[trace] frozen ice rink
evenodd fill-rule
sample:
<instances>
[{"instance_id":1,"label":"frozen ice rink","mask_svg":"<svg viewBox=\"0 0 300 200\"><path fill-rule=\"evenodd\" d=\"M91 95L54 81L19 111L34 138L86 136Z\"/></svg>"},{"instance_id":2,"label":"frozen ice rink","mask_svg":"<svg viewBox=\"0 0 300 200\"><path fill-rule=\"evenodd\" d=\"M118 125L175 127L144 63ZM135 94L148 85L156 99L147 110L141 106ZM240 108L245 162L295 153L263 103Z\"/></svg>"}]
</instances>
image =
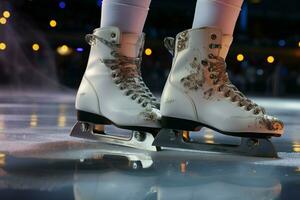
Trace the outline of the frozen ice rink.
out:
<instances>
[{"instance_id":1,"label":"frozen ice rink","mask_svg":"<svg viewBox=\"0 0 300 200\"><path fill-rule=\"evenodd\" d=\"M76 113L74 107L74 101L75 97L73 92L19 92L1 91L0 100L0 188L1 200L21 199L26 200L74 199L78 200L119 199L125 200L176 199L207 199L211 200L218 199L257 199L299 199L300 191L300 124L300 100L286 99L253 99L259 104L265 107L270 114L277 116L284 121L286 126L284 137L272 139L280 158L278 159L249 157L209 152L205 152L164 150L159 152L149 152L95 142L82 139L73 138L69 136L72 127L76 121ZM208 143L214 143L221 142L234 143L238 142L237 138L221 135L204 128L200 133L192 134Z\"/></svg>"}]
</instances>

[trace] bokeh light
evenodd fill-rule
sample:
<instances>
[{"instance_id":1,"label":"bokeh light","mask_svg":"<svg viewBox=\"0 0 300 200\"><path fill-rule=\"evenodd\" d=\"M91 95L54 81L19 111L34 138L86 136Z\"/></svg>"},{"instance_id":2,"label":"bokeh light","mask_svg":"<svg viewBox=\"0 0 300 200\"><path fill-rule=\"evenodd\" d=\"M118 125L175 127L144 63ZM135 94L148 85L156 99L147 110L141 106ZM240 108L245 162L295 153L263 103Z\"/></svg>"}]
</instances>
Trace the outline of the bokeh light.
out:
<instances>
[{"instance_id":1,"label":"bokeh light","mask_svg":"<svg viewBox=\"0 0 300 200\"><path fill-rule=\"evenodd\" d=\"M4 42L0 42L0 50L4 51L7 47L5 43Z\"/></svg>"},{"instance_id":2,"label":"bokeh light","mask_svg":"<svg viewBox=\"0 0 300 200\"><path fill-rule=\"evenodd\" d=\"M97 0L97 4L100 8L102 5L102 0Z\"/></svg>"},{"instance_id":3,"label":"bokeh light","mask_svg":"<svg viewBox=\"0 0 300 200\"><path fill-rule=\"evenodd\" d=\"M11 16L10 12L8 11L4 11L3 13L3 17L8 18Z\"/></svg>"},{"instance_id":4,"label":"bokeh light","mask_svg":"<svg viewBox=\"0 0 300 200\"><path fill-rule=\"evenodd\" d=\"M271 64L274 63L275 59L273 56L268 56L267 58L267 62Z\"/></svg>"},{"instance_id":5,"label":"bokeh light","mask_svg":"<svg viewBox=\"0 0 300 200\"><path fill-rule=\"evenodd\" d=\"M62 2L59 2L59 6L62 10L63 9L66 7L66 3L64 1L60 1Z\"/></svg>"},{"instance_id":6,"label":"bokeh light","mask_svg":"<svg viewBox=\"0 0 300 200\"><path fill-rule=\"evenodd\" d=\"M0 20L0 24L4 25L5 24L7 23L7 19L5 17L1 17Z\"/></svg>"},{"instance_id":7,"label":"bokeh light","mask_svg":"<svg viewBox=\"0 0 300 200\"><path fill-rule=\"evenodd\" d=\"M279 46L284 47L286 45L286 41L282 39L283 40L279 40L278 43Z\"/></svg>"},{"instance_id":8,"label":"bokeh light","mask_svg":"<svg viewBox=\"0 0 300 200\"><path fill-rule=\"evenodd\" d=\"M152 50L150 48L146 48L148 49L145 49L145 55L150 56L152 54Z\"/></svg>"},{"instance_id":9,"label":"bokeh light","mask_svg":"<svg viewBox=\"0 0 300 200\"><path fill-rule=\"evenodd\" d=\"M38 51L40 48L39 44L35 43L32 45L32 50L34 51Z\"/></svg>"},{"instance_id":10,"label":"bokeh light","mask_svg":"<svg viewBox=\"0 0 300 200\"><path fill-rule=\"evenodd\" d=\"M238 60L236 61L242 62L244 59L244 55L242 54L238 54L236 58Z\"/></svg>"},{"instance_id":11,"label":"bokeh light","mask_svg":"<svg viewBox=\"0 0 300 200\"><path fill-rule=\"evenodd\" d=\"M72 53L72 49L66 45L61 45L63 46L59 46L57 49L57 53L62 56L66 56L71 54Z\"/></svg>"},{"instance_id":12,"label":"bokeh light","mask_svg":"<svg viewBox=\"0 0 300 200\"><path fill-rule=\"evenodd\" d=\"M83 52L85 50L83 48L79 47L75 49L77 50L75 51L79 52Z\"/></svg>"},{"instance_id":13,"label":"bokeh light","mask_svg":"<svg viewBox=\"0 0 300 200\"><path fill-rule=\"evenodd\" d=\"M51 20L50 23L49 23L52 28L56 27L57 25L57 24L56 20Z\"/></svg>"}]
</instances>

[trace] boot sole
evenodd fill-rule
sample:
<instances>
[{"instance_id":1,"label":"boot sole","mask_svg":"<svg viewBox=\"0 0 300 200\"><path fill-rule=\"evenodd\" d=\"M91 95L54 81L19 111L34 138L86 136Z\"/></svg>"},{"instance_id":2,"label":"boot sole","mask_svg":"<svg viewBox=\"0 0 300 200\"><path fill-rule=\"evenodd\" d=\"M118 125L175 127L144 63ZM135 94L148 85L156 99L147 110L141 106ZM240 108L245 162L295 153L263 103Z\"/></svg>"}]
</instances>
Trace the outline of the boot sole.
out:
<instances>
[{"instance_id":1,"label":"boot sole","mask_svg":"<svg viewBox=\"0 0 300 200\"><path fill-rule=\"evenodd\" d=\"M161 121L162 128L180 130L193 131L197 131L201 129L202 127L206 127L213 130L226 135L241 137L254 138L261 138L276 137L280 137L281 135L282 134L266 133L246 132L230 132L222 131L218 129L208 125L198 122L190 120L183 119L177 118L172 117L162 116Z\"/></svg>"},{"instance_id":2,"label":"boot sole","mask_svg":"<svg viewBox=\"0 0 300 200\"><path fill-rule=\"evenodd\" d=\"M132 130L136 131L147 132L154 134L158 134L156 133L161 129L159 128L146 127L134 126L126 126L115 124L114 122L103 116L98 115L93 113L88 112L79 110L77 110L77 120L79 121L91 123L95 124L108 125L113 125L119 128L124 129Z\"/></svg>"}]
</instances>

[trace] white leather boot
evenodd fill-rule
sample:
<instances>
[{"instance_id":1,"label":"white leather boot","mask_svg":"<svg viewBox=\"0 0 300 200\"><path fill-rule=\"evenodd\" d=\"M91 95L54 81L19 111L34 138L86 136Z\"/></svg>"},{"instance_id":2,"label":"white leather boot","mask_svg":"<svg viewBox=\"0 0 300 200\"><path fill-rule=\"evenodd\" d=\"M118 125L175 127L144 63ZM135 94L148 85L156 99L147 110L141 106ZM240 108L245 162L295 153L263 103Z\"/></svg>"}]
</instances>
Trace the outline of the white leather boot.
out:
<instances>
[{"instance_id":1,"label":"white leather boot","mask_svg":"<svg viewBox=\"0 0 300 200\"><path fill-rule=\"evenodd\" d=\"M171 38L165 39L165 44L170 51L174 52L173 65L162 95L161 101L162 127L166 128L192 131L198 129L203 126L213 129L224 134L246 137L257 137L280 136L283 134L283 123L274 117L265 114L265 110L244 96L230 81L226 72L226 66L225 59L232 40L231 36L222 35L220 29L209 27L204 28L194 29L184 31L178 34L175 41Z\"/></svg>"},{"instance_id":2,"label":"white leather boot","mask_svg":"<svg viewBox=\"0 0 300 200\"><path fill-rule=\"evenodd\" d=\"M76 108L78 112L78 121L87 122L97 124L113 124L122 128L136 130L151 131L160 128L158 121L161 117L159 109L159 104L144 83L141 77L140 69L140 65L144 42L144 35L140 36L133 34L122 34L116 26L96 29L93 34L87 36L87 40L92 47L91 48L88 64L76 97ZM121 55L120 50L124 36L127 40L137 48L127 49L135 51L136 57L133 58Z\"/></svg>"}]
</instances>

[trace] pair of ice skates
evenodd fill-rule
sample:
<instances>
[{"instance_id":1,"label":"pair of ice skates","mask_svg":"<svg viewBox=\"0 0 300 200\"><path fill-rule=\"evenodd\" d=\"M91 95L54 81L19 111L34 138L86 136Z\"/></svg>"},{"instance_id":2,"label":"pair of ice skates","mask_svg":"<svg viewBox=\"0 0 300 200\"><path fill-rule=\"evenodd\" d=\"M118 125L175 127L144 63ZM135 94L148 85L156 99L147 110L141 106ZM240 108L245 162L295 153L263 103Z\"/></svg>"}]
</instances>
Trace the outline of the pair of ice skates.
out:
<instances>
[{"instance_id":1,"label":"pair of ice skates","mask_svg":"<svg viewBox=\"0 0 300 200\"><path fill-rule=\"evenodd\" d=\"M260 156L276 156L276 152L268 138L273 136L280 137L283 133L283 123L277 119L266 114L264 109L247 98L231 83L226 72L226 66L225 59L232 41L232 35L223 35L219 29L211 27L187 30L180 33L175 38L165 38L165 45L174 57L171 71L159 102L150 91L141 78L140 66L144 42L144 35L140 36L133 34L122 34L117 27L107 27L94 30L93 34L87 35L86 39L91 46L88 64L76 97L76 109L78 113L78 122L72 130L71 136L87 137L109 143L122 145L151 150L156 150L156 147L171 147L231 152ZM196 144L190 141L189 131L199 130L202 126L210 128L224 134L242 137L241 146ZM120 128L133 130L131 137L125 139L105 133L104 126L112 124ZM127 51L134 51L135 57L128 57L121 54L122 45L131 46Z\"/></svg>"}]
</instances>

